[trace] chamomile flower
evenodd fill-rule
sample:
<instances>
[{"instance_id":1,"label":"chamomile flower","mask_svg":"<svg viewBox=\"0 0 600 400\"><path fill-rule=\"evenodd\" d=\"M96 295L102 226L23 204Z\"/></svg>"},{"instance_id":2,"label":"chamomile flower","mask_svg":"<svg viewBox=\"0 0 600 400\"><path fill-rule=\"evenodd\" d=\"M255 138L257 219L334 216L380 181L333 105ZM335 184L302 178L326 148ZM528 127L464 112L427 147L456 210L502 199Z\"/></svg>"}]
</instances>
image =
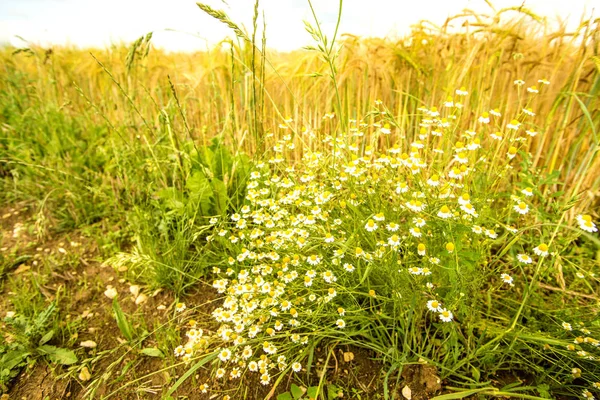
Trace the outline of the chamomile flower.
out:
<instances>
[{"instance_id":1,"label":"chamomile flower","mask_svg":"<svg viewBox=\"0 0 600 400\"><path fill-rule=\"evenodd\" d=\"M321 258L319 255L314 254L312 255L307 257L307 263L314 266L320 264L322 259ZM314 275L310 277L314 277Z\"/></svg>"},{"instance_id":2,"label":"chamomile flower","mask_svg":"<svg viewBox=\"0 0 600 400\"><path fill-rule=\"evenodd\" d=\"M480 139L476 138L467 144L466 148L471 151L477 150L477 149L481 148L481 144Z\"/></svg>"},{"instance_id":3,"label":"chamomile flower","mask_svg":"<svg viewBox=\"0 0 600 400\"><path fill-rule=\"evenodd\" d=\"M448 206L444 205L445 206L442 206L437 214L437 216L444 219L451 218L453 214L452 213Z\"/></svg>"},{"instance_id":4,"label":"chamomile flower","mask_svg":"<svg viewBox=\"0 0 600 400\"><path fill-rule=\"evenodd\" d=\"M518 254L517 256L517 260L522 263L527 264L531 264L533 261L531 257L525 254Z\"/></svg>"},{"instance_id":5,"label":"chamomile flower","mask_svg":"<svg viewBox=\"0 0 600 400\"><path fill-rule=\"evenodd\" d=\"M380 222L385 220L385 216L383 212L382 214L381 212L374 215L373 218L375 221L379 221Z\"/></svg>"},{"instance_id":6,"label":"chamomile flower","mask_svg":"<svg viewBox=\"0 0 600 400\"><path fill-rule=\"evenodd\" d=\"M412 228L410 228L409 233L410 231L411 235L418 238L422 236L422 232L421 232L420 228L416 227ZM396 235L395 235L393 236L398 236Z\"/></svg>"},{"instance_id":7,"label":"chamomile flower","mask_svg":"<svg viewBox=\"0 0 600 400\"><path fill-rule=\"evenodd\" d=\"M346 323L345 322L343 319L338 319L336 322L336 326L341 329L345 328L346 327Z\"/></svg>"},{"instance_id":8,"label":"chamomile flower","mask_svg":"<svg viewBox=\"0 0 600 400\"><path fill-rule=\"evenodd\" d=\"M369 232L374 232L376 229L377 231L378 226L373 219L369 219L365 225L365 229Z\"/></svg>"},{"instance_id":9,"label":"chamomile flower","mask_svg":"<svg viewBox=\"0 0 600 400\"><path fill-rule=\"evenodd\" d=\"M536 115L531 108L524 108L523 107L522 112L529 116L534 116Z\"/></svg>"},{"instance_id":10,"label":"chamomile flower","mask_svg":"<svg viewBox=\"0 0 600 400\"><path fill-rule=\"evenodd\" d=\"M174 350L174 354L176 357L180 357L184 355L185 355L185 350L183 346L179 345Z\"/></svg>"},{"instance_id":11,"label":"chamomile flower","mask_svg":"<svg viewBox=\"0 0 600 400\"><path fill-rule=\"evenodd\" d=\"M455 247L454 243L451 242L447 242L449 243L446 243L445 247L448 252L448 253L452 253L455 249Z\"/></svg>"},{"instance_id":12,"label":"chamomile flower","mask_svg":"<svg viewBox=\"0 0 600 400\"><path fill-rule=\"evenodd\" d=\"M515 86L521 86L525 84L525 81L521 80L522 79L518 79L513 82Z\"/></svg>"},{"instance_id":13,"label":"chamomile flower","mask_svg":"<svg viewBox=\"0 0 600 400\"><path fill-rule=\"evenodd\" d=\"M418 200L414 200L414 199L410 201L406 203L405 202L406 207L415 212L420 212L424 210L425 208L425 204L422 202Z\"/></svg>"},{"instance_id":14,"label":"chamomile flower","mask_svg":"<svg viewBox=\"0 0 600 400\"><path fill-rule=\"evenodd\" d=\"M397 231L400 227L400 225L396 223L392 222L390 222L390 223L386 225L386 229L391 232L393 232Z\"/></svg>"},{"instance_id":15,"label":"chamomile flower","mask_svg":"<svg viewBox=\"0 0 600 400\"><path fill-rule=\"evenodd\" d=\"M537 94L535 93L539 93L539 92L538 88L535 85L527 88L527 92Z\"/></svg>"},{"instance_id":16,"label":"chamomile flower","mask_svg":"<svg viewBox=\"0 0 600 400\"><path fill-rule=\"evenodd\" d=\"M527 135L531 137L535 137L538 133L537 131L527 130L525 131Z\"/></svg>"},{"instance_id":17,"label":"chamomile flower","mask_svg":"<svg viewBox=\"0 0 600 400\"><path fill-rule=\"evenodd\" d=\"M231 358L232 354L231 350L227 349L224 349L220 351L218 356L219 358L222 362L226 362Z\"/></svg>"},{"instance_id":18,"label":"chamomile flower","mask_svg":"<svg viewBox=\"0 0 600 400\"><path fill-rule=\"evenodd\" d=\"M180 302L175 305L175 311L179 313L184 311L186 308L186 307L185 303Z\"/></svg>"},{"instance_id":19,"label":"chamomile flower","mask_svg":"<svg viewBox=\"0 0 600 400\"><path fill-rule=\"evenodd\" d=\"M506 125L507 128L513 130L518 130L521 125L522 124L518 121L514 119L512 121Z\"/></svg>"},{"instance_id":20,"label":"chamomile flower","mask_svg":"<svg viewBox=\"0 0 600 400\"><path fill-rule=\"evenodd\" d=\"M591 400L595 400L595 396L587 389L584 389L582 392L582 396L584 399Z\"/></svg>"},{"instance_id":21,"label":"chamomile flower","mask_svg":"<svg viewBox=\"0 0 600 400\"><path fill-rule=\"evenodd\" d=\"M499 140L499 141L503 139L503 134L500 132L496 132L491 134L490 133L490 137L495 140Z\"/></svg>"},{"instance_id":22,"label":"chamomile flower","mask_svg":"<svg viewBox=\"0 0 600 400\"><path fill-rule=\"evenodd\" d=\"M426 254L426 248L425 244L421 243L419 243L417 247L418 254L421 256L425 256Z\"/></svg>"},{"instance_id":23,"label":"chamomile flower","mask_svg":"<svg viewBox=\"0 0 600 400\"><path fill-rule=\"evenodd\" d=\"M393 247L396 246L398 246L400 243L400 237L396 234L395 234L388 238L388 244Z\"/></svg>"},{"instance_id":24,"label":"chamomile flower","mask_svg":"<svg viewBox=\"0 0 600 400\"><path fill-rule=\"evenodd\" d=\"M487 124L490 122L489 113L485 112L478 118L479 123L483 124Z\"/></svg>"},{"instance_id":25,"label":"chamomile flower","mask_svg":"<svg viewBox=\"0 0 600 400\"><path fill-rule=\"evenodd\" d=\"M409 268L408 267L408 272L413 275L422 275L423 273L423 272L422 268L414 266Z\"/></svg>"},{"instance_id":26,"label":"chamomile flower","mask_svg":"<svg viewBox=\"0 0 600 400\"><path fill-rule=\"evenodd\" d=\"M231 370L230 374L230 378L232 379L236 379L240 377L241 375L241 373L240 368L236 367L235 367Z\"/></svg>"},{"instance_id":27,"label":"chamomile flower","mask_svg":"<svg viewBox=\"0 0 600 400\"><path fill-rule=\"evenodd\" d=\"M522 215L524 215L528 213L529 211L529 207L526 203L522 202L520 202L514 206L513 209L518 213Z\"/></svg>"},{"instance_id":28,"label":"chamomile flower","mask_svg":"<svg viewBox=\"0 0 600 400\"><path fill-rule=\"evenodd\" d=\"M223 377L225 375L226 371L224 368L218 368L216 371L215 375L217 379L219 379Z\"/></svg>"},{"instance_id":29,"label":"chamomile flower","mask_svg":"<svg viewBox=\"0 0 600 400\"><path fill-rule=\"evenodd\" d=\"M430 186L436 187L440 185L440 179L439 175L434 174L427 180L427 184Z\"/></svg>"},{"instance_id":30,"label":"chamomile flower","mask_svg":"<svg viewBox=\"0 0 600 400\"><path fill-rule=\"evenodd\" d=\"M453 168L452 168L448 174L449 177L453 179L461 179L463 178L463 174L460 168L455 167Z\"/></svg>"},{"instance_id":31,"label":"chamomile flower","mask_svg":"<svg viewBox=\"0 0 600 400\"><path fill-rule=\"evenodd\" d=\"M529 197L533 196L533 190L530 188L526 188L521 190L521 193L527 197Z\"/></svg>"},{"instance_id":32,"label":"chamomile flower","mask_svg":"<svg viewBox=\"0 0 600 400\"><path fill-rule=\"evenodd\" d=\"M291 367L294 372L298 372L302 371L302 365L298 362L294 362L291 366Z\"/></svg>"},{"instance_id":33,"label":"chamomile flower","mask_svg":"<svg viewBox=\"0 0 600 400\"><path fill-rule=\"evenodd\" d=\"M260 376L260 380L261 384L266 386L267 385L271 382L270 381L271 378L269 374L265 372Z\"/></svg>"},{"instance_id":34,"label":"chamomile flower","mask_svg":"<svg viewBox=\"0 0 600 400\"><path fill-rule=\"evenodd\" d=\"M478 215L475 209L472 204L468 203L466 204L460 206L460 207L462 211L469 215L474 216L472 217L477 217Z\"/></svg>"},{"instance_id":35,"label":"chamomile flower","mask_svg":"<svg viewBox=\"0 0 600 400\"><path fill-rule=\"evenodd\" d=\"M484 231L485 235L489 237L491 239L496 239L498 236L497 232L494 231L496 230L490 229L485 229Z\"/></svg>"},{"instance_id":36,"label":"chamomile flower","mask_svg":"<svg viewBox=\"0 0 600 400\"><path fill-rule=\"evenodd\" d=\"M434 312L438 312L442 310L442 303L437 300L429 300L426 305L429 310Z\"/></svg>"},{"instance_id":37,"label":"chamomile flower","mask_svg":"<svg viewBox=\"0 0 600 400\"><path fill-rule=\"evenodd\" d=\"M456 95L460 96L464 96L468 95L468 92L464 86L463 86L459 89L458 89L455 91Z\"/></svg>"},{"instance_id":38,"label":"chamomile flower","mask_svg":"<svg viewBox=\"0 0 600 400\"><path fill-rule=\"evenodd\" d=\"M416 226L420 228L426 225L426 223L425 219L421 218L413 218L412 222Z\"/></svg>"},{"instance_id":39,"label":"chamomile flower","mask_svg":"<svg viewBox=\"0 0 600 400\"><path fill-rule=\"evenodd\" d=\"M344 270L346 270L348 272L353 272L355 269L356 268L352 265L348 263L345 263L343 266Z\"/></svg>"},{"instance_id":40,"label":"chamomile flower","mask_svg":"<svg viewBox=\"0 0 600 400\"><path fill-rule=\"evenodd\" d=\"M548 252L549 248L548 245L544 243L541 243L533 249L534 253L539 256L544 257L548 255L550 253Z\"/></svg>"},{"instance_id":41,"label":"chamomile flower","mask_svg":"<svg viewBox=\"0 0 600 400\"><path fill-rule=\"evenodd\" d=\"M510 159L514 159L517 154L518 150L516 147L512 146L510 146L507 153L507 157Z\"/></svg>"},{"instance_id":42,"label":"chamomile flower","mask_svg":"<svg viewBox=\"0 0 600 400\"><path fill-rule=\"evenodd\" d=\"M513 277L508 274L504 273L502 273L500 277L501 277L502 282L514 287L513 278Z\"/></svg>"},{"instance_id":43,"label":"chamomile flower","mask_svg":"<svg viewBox=\"0 0 600 400\"><path fill-rule=\"evenodd\" d=\"M450 311L446 309L437 310L439 311L439 317L441 321L446 322L451 322L453 319L453 313Z\"/></svg>"},{"instance_id":44,"label":"chamomile flower","mask_svg":"<svg viewBox=\"0 0 600 400\"><path fill-rule=\"evenodd\" d=\"M579 225L580 229L590 233L597 232L598 230L590 215L577 215L576 219Z\"/></svg>"}]
</instances>

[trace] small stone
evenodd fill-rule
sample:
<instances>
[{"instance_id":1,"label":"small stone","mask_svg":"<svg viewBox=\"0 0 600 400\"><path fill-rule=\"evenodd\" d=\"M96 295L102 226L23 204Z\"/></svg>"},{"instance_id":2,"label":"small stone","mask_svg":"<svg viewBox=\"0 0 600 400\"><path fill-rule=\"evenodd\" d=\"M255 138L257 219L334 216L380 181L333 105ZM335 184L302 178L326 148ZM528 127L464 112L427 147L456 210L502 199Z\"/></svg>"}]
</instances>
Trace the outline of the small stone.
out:
<instances>
[{"instance_id":1,"label":"small stone","mask_svg":"<svg viewBox=\"0 0 600 400\"><path fill-rule=\"evenodd\" d=\"M144 303L148 298L145 294L141 293L135 300L135 304L138 305Z\"/></svg>"},{"instance_id":2,"label":"small stone","mask_svg":"<svg viewBox=\"0 0 600 400\"><path fill-rule=\"evenodd\" d=\"M88 369L87 367L83 367L79 374L79 379L84 382L85 382L91 379L91 374Z\"/></svg>"},{"instance_id":3,"label":"small stone","mask_svg":"<svg viewBox=\"0 0 600 400\"><path fill-rule=\"evenodd\" d=\"M97 343L91 340L87 340L80 343L80 346L86 348L95 348L97 347Z\"/></svg>"},{"instance_id":4,"label":"small stone","mask_svg":"<svg viewBox=\"0 0 600 400\"><path fill-rule=\"evenodd\" d=\"M402 394L407 400L411 400L412 398L412 392L409 386L406 385L402 390Z\"/></svg>"},{"instance_id":5,"label":"small stone","mask_svg":"<svg viewBox=\"0 0 600 400\"><path fill-rule=\"evenodd\" d=\"M129 289L131 294L135 297L139 297L138 296L140 292L140 286L136 285L131 285Z\"/></svg>"},{"instance_id":6,"label":"small stone","mask_svg":"<svg viewBox=\"0 0 600 400\"><path fill-rule=\"evenodd\" d=\"M106 291L105 289L104 295L109 298L112 299L117 296L117 291L113 286L109 285L108 284Z\"/></svg>"}]
</instances>

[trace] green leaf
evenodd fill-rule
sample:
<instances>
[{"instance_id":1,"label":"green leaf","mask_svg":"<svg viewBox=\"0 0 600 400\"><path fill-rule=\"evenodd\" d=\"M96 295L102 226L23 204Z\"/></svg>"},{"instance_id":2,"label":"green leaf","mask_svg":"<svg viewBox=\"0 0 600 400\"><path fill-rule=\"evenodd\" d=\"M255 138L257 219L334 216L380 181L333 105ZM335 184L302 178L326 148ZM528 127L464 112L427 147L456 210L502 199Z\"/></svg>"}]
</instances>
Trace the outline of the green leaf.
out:
<instances>
[{"instance_id":1,"label":"green leaf","mask_svg":"<svg viewBox=\"0 0 600 400\"><path fill-rule=\"evenodd\" d=\"M338 398L338 393L340 392L340 388L335 385L331 384L327 386L327 396L329 400L332 400Z\"/></svg>"},{"instance_id":2,"label":"green leaf","mask_svg":"<svg viewBox=\"0 0 600 400\"><path fill-rule=\"evenodd\" d=\"M38 347L37 349L39 353L46 356L53 362L64 365L69 365L77 363L78 359L74 352L71 350L48 345Z\"/></svg>"},{"instance_id":3,"label":"green leaf","mask_svg":"<svg viewBox=\"0 0 600 400\"><path fill-rule=\"evenodd\" d=\"M295 384L292 384L290 390L290 391L294 398L296 400L300 399L303 396L304 392L302 389Z\"/></svg>"},{"instance_id":4,"label":"green leaf","mask_svg":"<svg viewBox=\"0 0 600 400\"><path fill-rule=\"evenodd\" d=\"M20 365L31 353L24 350L12 350L2 356L0 360L0 369L4 369L11 370L16 367Z\"/></svg>"},{"instance_id":5,"label":"green leaf","mask_svg":"<svg viewBox=\"0 0 600 400\"><path fill-rule=\"evenodd\" d=\"M171 210L175 210L178 211L183 210L184 206L185 206L183 193L172 187L171 187L158 191L157 194L158 198L162 200L167 208Z\"/></svg>"},{"instance_id":6,"label":"green leaf","mask_svg":"<svg viewBox=\"0 0 600 400\"><path fill-rule=\"evenodd\" d=\"M307 395L311 398L315 399L317 398L318 390L319 388L316 386L312 386L307 389Z\"/></svg>"},{"instance_id":7,"label":"green leaf","mask_svg":"<svg viewBox=\"0 0 600 400\"><path fill-rule=\"evenodd\" d=\"M217 213L222 215L226 212L228 204L228 199L227 188L225 184L220 180L215 178L212 182L214 194L215 194L215 206Z\"/></svg>"},{"instance_id":8,"label":"green leaf","mask_svg":"<svg viewBox=\"0 0 600 400\"><path fill-rule=\"evenodd\" d=\"M294 400L289 392L284 392L286 393L282 393L277 396L277 400Z\"/></svg>"},{"instance_id":9,"label":"green leaf","mask_svg":"<svg viewBox=\"0 0 600 400\"><path fill-rule=\"evenodd\" d=\"M213 193L211 185L204 173L200 171L196 171L186 182L186 188L188 189L191 205L201 213L201 215L208 215L210 210L211 200L213 197Z\"/></svg>"},{"instance_id":10,"label":"green leaf","mask_svg":"<svg viewBox=\"0 0 600 400\"><path fill-rule=\"evenodd\" d=\"M217 142L215 137L211 146L213 151L212 170L214 174L218 179L223 180L225 175L231 170L232 166L232 158L230 153L226 147Z\"/></svg>"},{"instance_id":11,"label":"green leaf","mask_svg":"<svg viewBox=\"0 0 600 400\"><path fill-rule=\"evenodd\" d=\"M539 384L536 389L541 397L550 399L551 397L552 399L550 392L550 386L546 384Z\"/></svg>"},{"instance_id":12,"label":"green leaf","mask_svg":"<svg viewBox=\"0 0 600 400\"><path fill-rule=\"evenodd\" d=\"M48 332L41 338L39 342L39 346L43 345L50 341L54 335L54 330L51 330Z\"/></svg>"},{"instance_id":13,"label":"green leaf","mask_svg":"<svg viewBox=\"0 0 600 400\"><path fill-rule=\"evenodd\" d=\"M154 347L155 348L145 348L140 351L140 353L147 356L152 357L164 358L164 356L163 352L159 349Z\"/></svg>"},{"instance_id":14,"label":"green leaf","mask_svg":"<svg viewBox=\"0 0 600 400\"><path fill-rule=\"evenodd\" d=\"M56 308L56 303L54 300L44 311L37 315L37 316L34 322L34 329L39 330L44 330L47 324L49 319L52 315L54 312Z\"/></svg>"},{"instance_id":15,"label":"green leaf","mask_svg":"<svg viewBox=\"0 0 600 400\"><path fill-rule=\"evenodd\" d=\"M113 300L113 309L118 327L123 335L128 341L132 341L134 336L133 333L133 328L131 324L127 319L120 306L116 296Z\"/></svg>"}]
</instances>

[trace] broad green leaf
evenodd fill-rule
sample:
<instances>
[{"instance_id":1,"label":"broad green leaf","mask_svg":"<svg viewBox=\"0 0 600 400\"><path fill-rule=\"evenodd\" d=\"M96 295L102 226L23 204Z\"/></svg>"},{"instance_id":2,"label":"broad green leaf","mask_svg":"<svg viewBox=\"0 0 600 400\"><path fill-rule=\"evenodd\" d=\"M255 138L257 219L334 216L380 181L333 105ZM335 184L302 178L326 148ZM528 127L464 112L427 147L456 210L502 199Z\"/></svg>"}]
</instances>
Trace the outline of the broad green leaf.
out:
<instances>
[{"instance_id":1,"label":"broad green leaf","mask_svg":"<svg viewBox=\"0 0 600 400\"><path fill-rule=\"evenodd\" d=\"M152 357L164 358L164 354L163 353L160 349L156 348L145 348L141 350L140 353L147 356Z\"/></svg>"},{"instance_id":2,"label":"broad green leaf","mask_svg":"<svg viewBox=\"0 0 600 400\"><path fill-rule=\"evenodd\" d=\"M303 396L304 392L302 389L295 384L292 384L290 390L290 391L294 398L296 400L300 399Z\"/></svg>"},{"instance_id":3,"label":"broad green leaf","mask_svg":"<svg viewBox=\"0 0 600 400\"><path fill-rule=\"evenodd\" d=\"M0 369L6 369L10 370L14 368L23 362L31 353L24 350L13 350L5 354L0 359Z\"/></svg>"},{"instance_id":4,"label":"broad green leaf","mask_svg":"<svg viewBox=\"0 0 600 400\"><path fill-rule=\"evenodd\" d=\"M196 171L186 182L186 187L189 191L190 203L195 209L199 209L200 215L208 215L210 210L211 200L213 197L213 191L210 182L206 177L204 173L200 171Z\"/></svg>"},{"instance_id":5,"label":"broad green leaf","mask_svg":"<svg viewBox=\"0 0 600 400\"><path fill-rule=\"evenodd\" d=\"M221 214L222 215L226 212L228 204L228 199L227 188L225 184L220 180L215 178L212 182L212 184L215 196L215 202L217 214Z\"/></svg>"},{"instance_id":6,"label":"broad green leaf","mask_svg":"<svg viewBox=\"0 0 600 400\"><path fill-rule=\"evenodd\" d=\"M318 391L318 387L316 386L312 386L308 388L307 387L307 392L306 394L310 397L308 398L316 399L317 397Z\"/></svg>"},{"instance_id":7,"label":"broad green leaf","mask_svg":"<svg viewBox=\"0 0 600 400\"><path fill-rule=\"evenodd\" d=\"M277 396L277 400L294 400L289 392L284 392L286 393L282 393Z\"/></svg>"},{"instance_id":8,"label":"broad green leaf","mask_svg":"<svg viewBox=\"0 0 600 400\"><path fill-rule=\"evenodd\" d=\"M71 350L48 345L38 347L38 352L46 356L53 362L64 365L70 365L76 363L78 359L74 352Z\"/></svg>"},{"instance_id":9,"label":"broad green leaf","mask_svg":"<svg viewBox=\"0 0 600 400\"><path fill-rule=\"evenodd\" d=\"M51 330L48 332L40 339L39 344L40 346L45 344L51 340L54 335L54 330Z\"/></svg>"}]
</instances>

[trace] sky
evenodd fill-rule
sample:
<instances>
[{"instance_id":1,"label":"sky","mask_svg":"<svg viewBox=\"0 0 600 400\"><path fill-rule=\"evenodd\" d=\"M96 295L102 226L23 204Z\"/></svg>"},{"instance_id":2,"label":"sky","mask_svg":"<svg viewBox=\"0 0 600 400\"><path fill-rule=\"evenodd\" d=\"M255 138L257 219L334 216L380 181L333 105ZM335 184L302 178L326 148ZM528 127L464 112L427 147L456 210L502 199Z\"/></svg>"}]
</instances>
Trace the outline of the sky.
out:
<instances>
[{"instance_id":1,"label":"sky","mask_svg":"<svg viewBox=\"0 0 600 400\"><path fill-rule=\"evenodd\" d=\"M105 47L113 43L130 42L149 32L154 32L153 45L172 51L187 51L204 50L232 34L225 26L202 12L193 0L0 0L0 43L9 43L15 46L25 46L27 42L48 46L69 44L81 47ZM486 12L491 10L484 0L344 0L340 33L348 33L361 36L401 37L409 33L411 25L425 19L441 25L449 15L453 15L466 8ZM311 44L312 40L304 27L304 20L313 21L307 0L261 0L260 7L266 19L268 47L283 51L290 50ZM546 16L551 20L566 20L571 28L576 27L584 11L597 17L600 13L600 2L596 0L526 0L525 5L540 15ZM254 0L205 0L211 7L225 11L232 20L247 27L251 28ZM337 18L339 0L311 0L324 30L331 35ZM494 0L494 7L498 9L509 6L520 6L523 0Z\"/></svg>"}]
</instances>

